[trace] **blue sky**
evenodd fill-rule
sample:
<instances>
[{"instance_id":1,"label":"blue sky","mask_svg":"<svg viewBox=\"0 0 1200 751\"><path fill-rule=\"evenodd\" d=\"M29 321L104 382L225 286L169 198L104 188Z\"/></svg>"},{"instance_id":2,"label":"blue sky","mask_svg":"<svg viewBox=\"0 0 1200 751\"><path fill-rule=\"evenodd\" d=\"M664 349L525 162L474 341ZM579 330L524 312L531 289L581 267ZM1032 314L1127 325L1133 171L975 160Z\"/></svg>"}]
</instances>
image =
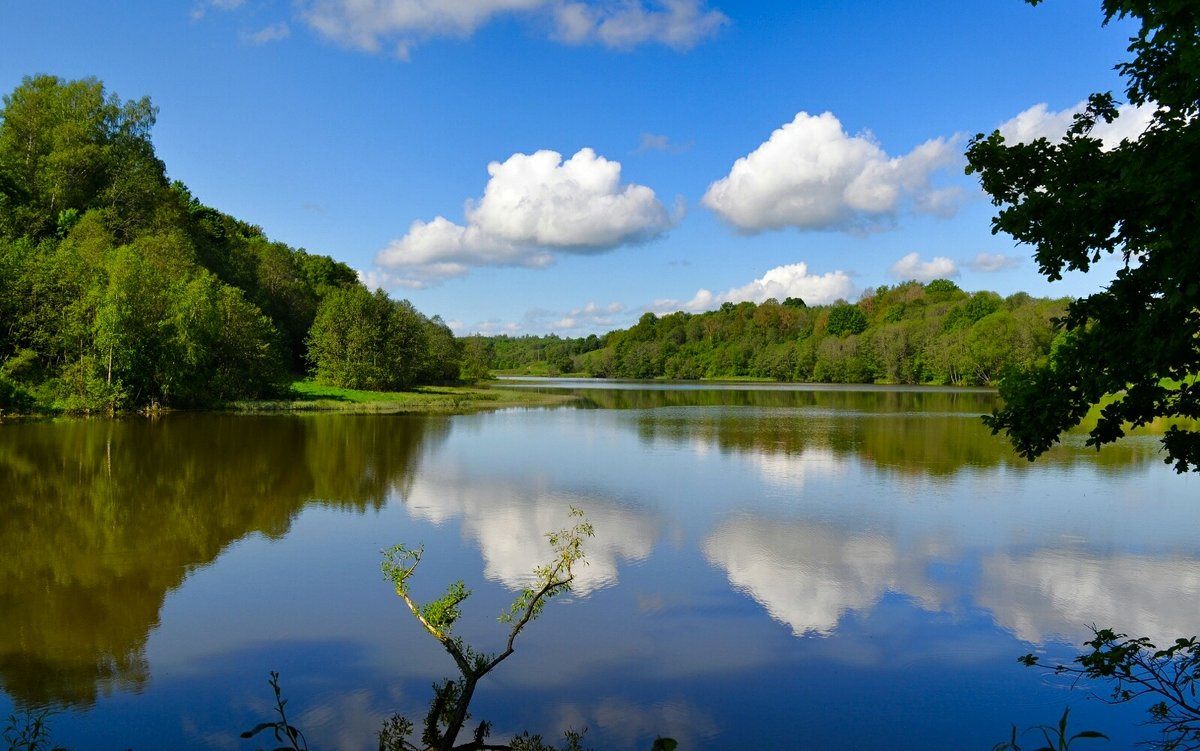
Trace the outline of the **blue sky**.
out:
<instances>
[{"instance_id":1,"label":"blue sky","mask_svg":"<svg viewBox=\"0 0 1200 751\"><path fill-rule=\"evenodd\" d=\"M813 304L856 299L866 290L911 278L950 277L965 289L1054 296L1087 294L1111 278L1112 264L1050 284L1038 275L1030 250L989 231L993 208L963 167L968 137L1001 127L1011 139L1061 134L1072 110L1093 91L1123 91L1112 65L1127 58L1128 22L1103 27L1099 0L1051 0L1035 8L1017 0L754 2L685 0L126 0L120 3L0 1L0 89L9 93L26 75L95 76L123 99L149 95L160 111L152 137L171 178L181 180L205 203L262 227L271 238L346 261L368 282L445 319L456 332L581 335L629 326L646 311L705 310L732 301L798 296ZM1135 134L1143 113L1128 111L1105 138Z\"/></svg>"}]
</instances>

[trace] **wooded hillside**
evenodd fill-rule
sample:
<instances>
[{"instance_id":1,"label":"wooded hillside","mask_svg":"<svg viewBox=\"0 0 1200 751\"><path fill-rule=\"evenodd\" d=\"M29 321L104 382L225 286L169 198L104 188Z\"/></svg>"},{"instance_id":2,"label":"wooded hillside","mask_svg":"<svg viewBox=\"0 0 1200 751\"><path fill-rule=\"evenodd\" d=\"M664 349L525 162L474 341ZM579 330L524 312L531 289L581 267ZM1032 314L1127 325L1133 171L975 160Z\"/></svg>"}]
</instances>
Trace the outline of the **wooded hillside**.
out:
<instances>
[{"instance_id":1,"label":"wooded hillside","mask_svg":"<svg viewBox=\"0 0 1200 751\"><path fill-rule=\"evenodd\" d=\"M67 81L45 75L28 78L4 99L0 117L0 412L40 408L73 411L113 411L151 406L197 406L277 394L290 378L309 369L331 385L394 389L458 376L458 348L445 324L381 293L372 296L346 264L269 240L259 228L203 204L179 181L169 182L149 136L157 114L149 99L122 101L94 79Z\"/></svg>"},{"instance_id":2,"label":"wooded hillside","mask_svg":"<svg viewBox=\"0 0 1200 751\"><path fill-rule=\"evenodd\" d=\"M922 384L992 385L1008 366L1028 366L1047 358L1056 336L1055 319L1064 315L1068 300L1035 299L1021 292L1004 298L993 292L967 293L946 279L923 284L913 281L878 288L857 302L808 307L802 300L726 303L718 310L695 314L679 312L659 317L647 312L634 327L598 336L568 340L556 337L467 337L466 360L468 367L480 362L498 370L533 367L551 374L573 372L602 377L691 379L752 377L785 381Z\"/></svg>"}]
</instances>

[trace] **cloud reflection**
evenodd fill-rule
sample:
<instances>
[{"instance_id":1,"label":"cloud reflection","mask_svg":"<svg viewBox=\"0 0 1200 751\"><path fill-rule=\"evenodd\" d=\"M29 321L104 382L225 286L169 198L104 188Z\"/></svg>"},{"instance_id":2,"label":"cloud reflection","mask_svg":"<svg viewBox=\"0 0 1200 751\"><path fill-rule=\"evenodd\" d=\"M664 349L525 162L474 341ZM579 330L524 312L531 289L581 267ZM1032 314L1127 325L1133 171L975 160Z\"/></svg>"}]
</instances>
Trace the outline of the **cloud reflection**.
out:
<instances>
[{"instance_id":1,"label":"cloud reflection","mask_svg":"<svg viewBox=\"0 0 1200 751\"><path fill-rule=\"evenodd\" d=\"M846 612L871 609L888 590L911 595L928 610L941 609L944 595L921 574L926 562L899 554L894 541L881 533L848 533L825 525L801 522L781 523L761 518L739 517L719 525L701 546L709 561L725 570L732 585L758 601L774 619L790 627L797 636L809 634L831 635Z\"/></svg>"},{"instance_id":2,"label":"cloud reflection","mask_svg":"<svg viewBox=\"0 0 1200 751\"><path fill-rule=\"evenodd\" d=\"M298 725L322 747L335 748L345 751L371 751L377 747L376 740L385 720L392 714L381 707L382 702L364 688L344 694L335 695L326 702L312 707L300 714Z\"/></svg>"},{"instance_id":3,"label":"cloud reflection","mask_svg":"<svg viewBox=\"0 0 1200 751\"><path fill-rule=\"evenodd\" d=\"M688 702L682 701L667 701L650 705L637 703L622 697L609 697L599 700L591 709L573 703L561 705L555 711L557 718L555 725L561 731L583 728L594 728L604 736L612 738L623 748L645 747L647 738L666 736L678 740L682 748L701 748L719 734L720 727L710 714Z\"/></svg>"},{"instance_id":4,"label":"cloud reflection","mask_svg":"<svg viewBox=\"0 0 1200 751\"><path fill-rule=\"evenodd\" d=\"M1090 634L1088 626L1110 627L1133 636L1147 636L1158 645L1198 631L1196 605L1200 598L1200 560L1178 557L1154 558L1124 553L1107 557L1076 549L1035 551L1027 555L993 554L983 558L979 603L993 613L998 624L1026 642L1042 644L1052 641L1078 642Z\"/></svg>"},{"instance_id":5,"label":"cloud reflection","mask_svg":"<svg viewBox=\"0 0 1200 751\"><path fill-rule=\"evenodd\" d=\"M527 486L507 485L494 479L483 484L462 476L450 478L428 473L415 481L406 503L410 515L437 524L459 517L464 534L477 540L485 565L484 576L517 591L532 583L534 567L545 564L553 555L545 533L569 526L572 522L568 515L570 505L582 508L595 530L595 537L586 544L586 566L576 569L572 591L582 596L617 583L619 561L638 561L648 557L663 524L653 515L617 505L610 500L544 487L536 488L532 494Z\"/></svg>"},{"instance_id":6,"label":"cloud reflection","mask_svg":"<svg viewBox=\"0 0 1200 751\"><path fill-rule=\"evenodd\" d=\"M1152 557L1123 552L1106 555L1081 548L1042 549L1021 555L984 550L980 554L978 580L939 581L931 572L947 562L960 571L969 568L970 551L954 547L950 540L927 540L903 551L889 534L874 532L848 532L832 525L741 516L722 523L701 544L707 560L724 570L733 587L749 595L777 621L790 627L795 635L832 635L848 612L869 612L888 591L909 597L924 611L949 612L967 602L988 611L997 625L1028 643L1081 642L1093 624L1164 643L1197 632L1196 604L1200 599L1200 559L1180 556Z\"/></svg>"}]
</instances>

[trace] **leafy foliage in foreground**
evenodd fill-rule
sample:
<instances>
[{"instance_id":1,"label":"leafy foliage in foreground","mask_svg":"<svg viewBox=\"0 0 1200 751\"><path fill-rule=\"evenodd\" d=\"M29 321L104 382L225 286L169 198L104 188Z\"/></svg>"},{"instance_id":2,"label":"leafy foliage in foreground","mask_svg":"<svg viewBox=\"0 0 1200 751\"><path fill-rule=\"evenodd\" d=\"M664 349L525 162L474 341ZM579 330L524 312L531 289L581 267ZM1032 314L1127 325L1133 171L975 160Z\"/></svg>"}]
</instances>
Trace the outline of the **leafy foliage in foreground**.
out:
<instances>
[{"instance_id":1,"label":"leafy foliage in foreground","mask_svg":"<svg viewBox=\"0 0 1200 751\"><path fill-rule=\"evenodd\" d=\"M27 712L21 717L10 715L0 737L3 741L7 751L67 751L60 747L52 745L51 736L48 721L49 712L44 710L39 712Z\"/></svg>"},{"instance_id":2,"label":"leafy foliage in foreground","mask_svg":"<svg viewBox=\"0 0 1200 751\"><path fill-rule=\"evenodd\" d=\"M1158 417L1200 419L1200 301L1200 252L1195 233L1200 221L1200 4L1193 0L1103 0L1104 22L1131 17L1141 23L1128 48L1135 58L1116 67L1127 81L1126 100L1154 111L1149 125L1141 135L1110 148L1093 135L1094 128L1122 116L1111 92L1095 94L1061 140L1008 144L999 132L974 137L967 152L968 172L979 173L984 189L1000 209L992 228L1034 247L1041 273L1054 281L1070 270L1087 272L1107 254L1119 254L1125 263L1102 291L1071 303L1065 322L1067 335L1048 362L1027 366L1000 384L1004 405L988 422L996 432L1005 431L1021 454L1032 459L1045 451L1104 397L1116 396L1090 434L1089 444L1099 446L1121 438L1127 425L1140 426ZM1179 472L1200 468L1200 430L1177 427L1162 438L1168 459Z\"/></svg>"},{"instance_id":3,"label":"leafy foliage in foreground","mask_svg":"<svg viewBox=\"0 0 1200 751\"><path fill-rule=\"evenodd\" d=\"M648 312L632 328L576 339L549 337L467 337L465 361L500 370L527 369L541 374L582 373L591 376L648 379L750 378L812 382L992 385L1007 368L1031 366L1047 359L1056 335L1055 320L1066 312L1067 301L1035 299L1021 292L1004 299L992 292L967 293L948 280L936 280L924 285L914 281L880 287L857 302L810 307L798 298L724 304L718 310L695 314L679 312L659 317Z\"/></svg>"},{"instance_id":4,"label":"leafy foliage in foreground","mask_svg":"<svg viewBox=\"0 0 1200 751\"><path fill-rule=\"evenodd\" d=\"M1112 703L1125 703L1148 697L1156 701L1149 707L1150 723L1161 730L1161 738L1148 745L1168 751L1200 750L1200 703L1197 699L1197 690L1200 686L1200 644L1195 637L1177 639L1173 645L1160 650L1146 637L1135 638L1106 628L1094 630L1094 638L1084 643L1090 650L1077 656L1071 665L1058 664L1049 668L1058 674L1067 674L1108 683L1111 690L1100 698ZM1023 665L1043 667L1037 655L1027 654L1018 659Z\"/></svg>"},{"instance_id":5,"label":"leafy foliage in foreground","mask_svg":"<svg viewBox=\"0 0 1200 751\"><path fill-rule=\"evenodd\" d=\"M1041 734L1045 744L1038 747L1033 751L1068 751L1077 740L1088 739L1097 739L1108 740L1107 736L1097 731L1087 730L1074 733L1069 732L1068 727L1069 707L1063 713L1057 725L1053 726L1041 725L1026 729L1025 733L1030 733L1036 731ZM1011 731L1010 740L995 745L992 751L1022 751L1019 741L1020 734L1014 724Z\"/></svg>"},{"instance_id":6,"label":"leafy foliage in foreground","mask_svg":"<svg viewBox=\"0 0 1200 751\"><path fill-rule=\"evenodd\" d=\"M1127 101L1153 111L1149 124L1139 136L1108 146L1093 135L1094 128L1121 116L1112 93L1094 94L1061 140L1008 144L999 132L974 137L968 150L968 173L976 172L999 210L992 227L1034 247L1041 272L1053 281L1067 270L1089 271L1106 254L1120 253L1124 263L1103 291L1070 303L1063 336L1048 361L1009 375L1000 385L1004 406L985 419L995 432L1006 432L1018 452L1032 461L1051 447L1065 430L1080 424L1091 408L1109 399L1087 442L1096 447L1121 439L1128 425L1136 427L1163 418L1172 423L1161 442L1177 472L1200 471L1200 430L1192 428L1200 414L1200 257L1195 231L1200 215L1200 7L1194 0L1103 0L1104 22L1129 18L1140 22L1127 50L1135 57L1116 66L1127 82ZM1176 639L1173 645L1161 650L1148 639L1093 627L1094 637L1070 665L1055 665L1052 670L1110 684L1107 700L1118 704L1151 697L1150 716L1162 736L1148 745L1168 750L1200 748L1200 702L1196 701L1200 666L1200 644L1195 636ZM1018 659L1027 666L1041 665L1037 656L1029 654Z\"/></svg>"}]
</instances>

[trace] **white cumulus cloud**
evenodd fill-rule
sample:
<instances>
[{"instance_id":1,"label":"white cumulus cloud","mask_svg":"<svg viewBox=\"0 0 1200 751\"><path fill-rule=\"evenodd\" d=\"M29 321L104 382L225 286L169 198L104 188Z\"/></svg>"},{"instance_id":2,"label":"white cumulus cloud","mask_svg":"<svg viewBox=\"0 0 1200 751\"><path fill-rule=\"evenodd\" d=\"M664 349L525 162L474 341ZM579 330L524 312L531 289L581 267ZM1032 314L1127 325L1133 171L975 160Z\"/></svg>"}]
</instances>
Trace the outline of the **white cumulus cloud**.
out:
<instances>
[{"instance_id":1,"label":"white cumulus cloud","mask_svg":"<svg viewBox=\"0 0 1200 751\"><path fill-rule=\"evenodd\" d=\"M714 35L730 21L720 10L709 10L698 0L663 0L648 7L642 2L562 2L552 4L552 12L555 18L557 38L568 43L598 43L607 47L625 49L649 42L657 42L679 50L689 49L705 39Z\"/></svg>"},{"instance_id":2,"label":"white cumulus cloud","mask_svg":"<svg viewBox=\"0 0 1200 751\"><path fill-rule=\"evenodd\" d=\"M811 305L820 305L851 297L855 291L855 286L847 273L839 270L819 275L809 274L807 265L801 262L772 268L761 277L745 285L731 289L723 293L714 293L706 289L701 289L687 302L668 299L656 300L652 307L657 312L668 313L680 310L695 312L714 309L726 302L739 302L748 301L760 303L771 297L781 301L789 297L796 297Z\"/></svg>"},{"instance_id":3,"label":"white cumulus cloud","mask_svg":"<svg viewBox=\"0 0 1200 751\"><path fill-rule=\"evenodd\" d=\"M405 59L415 44L431 37L467 37L491 21L504 16L527 17L550 29L552 38L570 44L596 44L624 50L644 43L660 43L683 51L712 36L730 20L718 10L708 8L701 0L492 0L302 0L298 5L301 18L320 34L340 44L374 53L388 48Z\"/></svg>"},{"instance_id":4,"label":"white cumulus cloud","mask_svg":"<svg viewBox=\"0 0 1200 751\"><path fill-rule=\"evenodd\" d=\"M1000 125L998 129L1008 143L1030 143L1039 138L1045 138L1053 142L1062 138L1070 127L1075 116L1085 110L1088 102L1082 101L1070 108L1055 112L1048 109L1047 103L1039 103L1023 111L1013 118ZM1123 139L1136 140L1150 123L1155 107L1147 105L1135 106L1126 104L1118 107L1118 117L1111 123L1098 122L1091 135L1101 140L1107 150L1116 147Z\"/></svg>"},{"instance_id":5,"label":"white cumulus cloud","mask_svg":"<svg viewBox=\"0 0 1200 751\"><path fill-rule=\"evenodd\" d=\"M466 275L473 266L521 266L539 268L552 264L556 253L592 254L651 239L671 228L679 216L671 216L650 187L620 183L621 163L605 159L586 147L565 161L558 152L542 150L532 154L515 154L506 161L488 164L489 180L481 200L467 202L465 227L440 216L428 222L414 221L406 235L378 253L375 263L406 278L427 280Z\"/></svg>"},{"instance_id":6,"label":"white cumulus cloud","mask_svg":"<svg viewBox=\"0 0 1200 751\"><path fill-rule=\"evenodd\" d=\"M966 265L972 270L983 273L993 273L1013 269L1020 265L1020 259L1015 257L1001 254L991 254L982 251Z\"/></svg>"},{"instance_id":7,"label":"white cumulus cloud","mask_svg":"<svg viewBox=\"0 0 1200 751\"><path fill-rule=\"evenodd\" d=\"M946 216L953 214L962 196L958 188L937 188L931 183L934 173L959 161L956 139L939 138L925 142L903 157L890 157L868 132L852 136L846 133L837 117L828 112L815 116L800 111L793 121L774 131L770 138L747 156L738 159L727 176L711 184L701 202L743 232L752 233L770 229L837 230L860 232L884 228L892 224L902 210Z\"/></svg>"},{"instance_id":8,"label":"white cumulus cloud","mask_svg":"<svg viewBox=\"0 0 1200 751\"><path fill-rule=\"evenodd\" d=\"M557 152L543 150L531 155L515 154L502 164L494 162L487 167L491 177L482 200L467 211L469 223L509 242L581 250L609 249L628 242L647 239L670 227L670 218L651 188L639 185L620 183L621 165L597 155L591 148L583 148L565 163Z\"/></svg>"},{"instance_id":9,"label":"white cumulus cloud","mask_svg":"<svg viewBox=\"0 0 1200 751\"><path fill-rule=\"evenodd\" d=\"M923 282L927 282L934 279L955 277L960 274L956 263L950 259L942 256L935 257L929 261L922 261L918 253L914 252L906 255L897 261L890 267L889 272L893 277L902 280L915 280Z\"/></svg>"}]
</instances>

